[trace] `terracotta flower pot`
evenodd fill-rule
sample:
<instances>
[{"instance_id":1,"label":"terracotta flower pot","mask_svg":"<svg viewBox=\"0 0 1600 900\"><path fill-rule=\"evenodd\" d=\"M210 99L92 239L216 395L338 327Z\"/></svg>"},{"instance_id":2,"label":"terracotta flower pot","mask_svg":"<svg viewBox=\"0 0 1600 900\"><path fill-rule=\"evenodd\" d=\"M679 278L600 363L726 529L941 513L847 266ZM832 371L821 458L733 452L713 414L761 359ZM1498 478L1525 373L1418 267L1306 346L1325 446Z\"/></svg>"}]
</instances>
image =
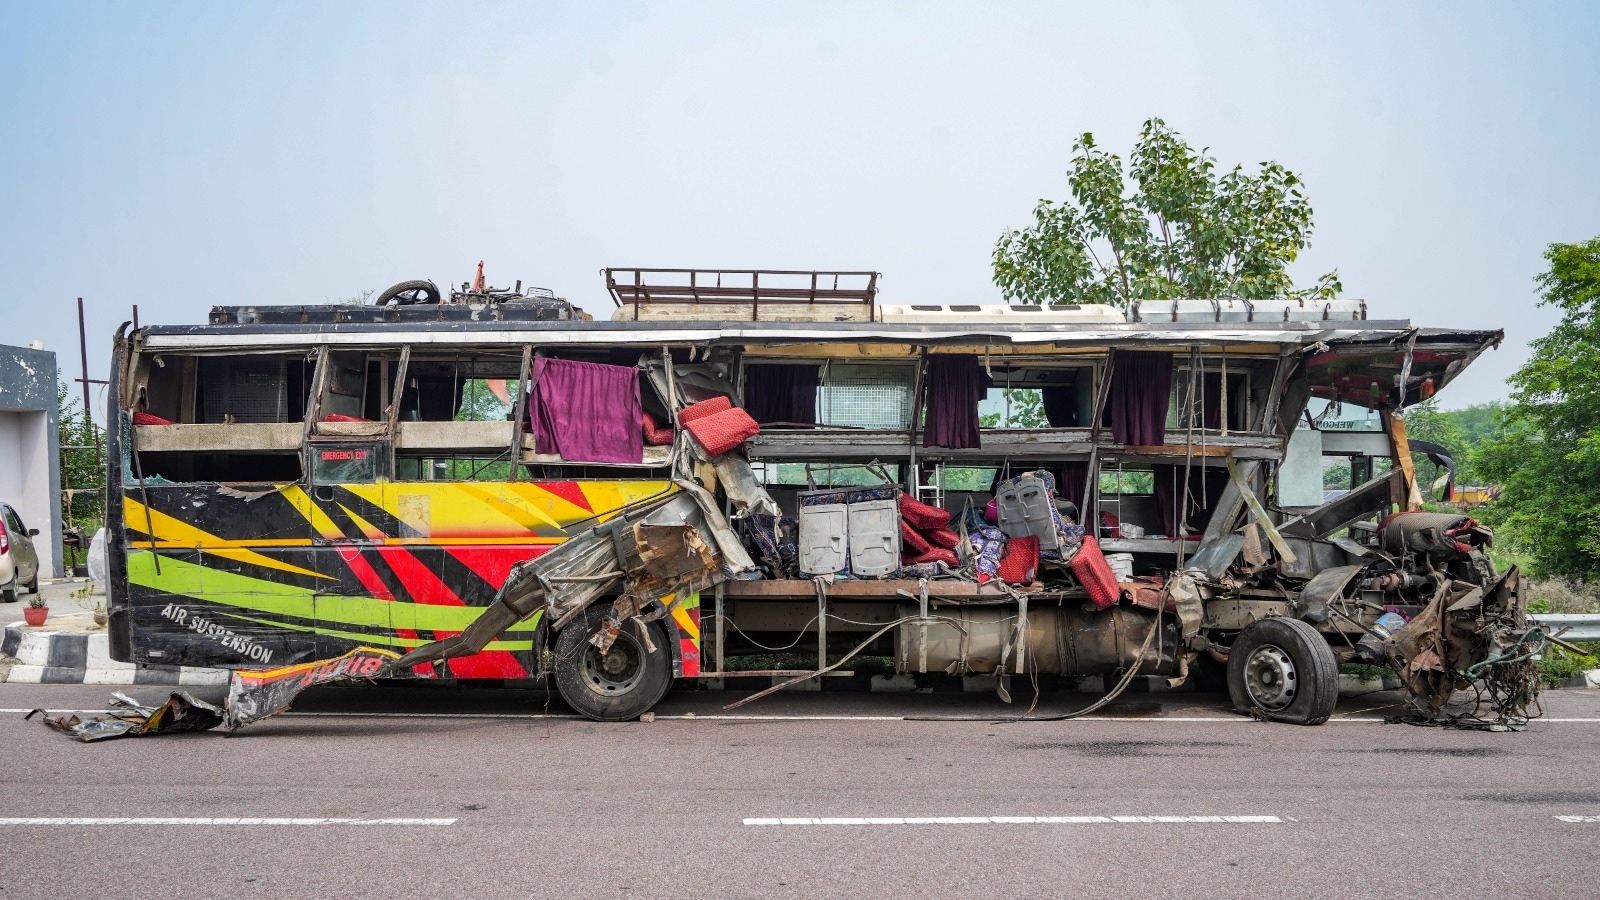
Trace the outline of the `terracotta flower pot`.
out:
<instances>
[{"instance_id":1,"label":"terracotta flower pot","mask_svg":"<svg viewBox=\"0 0 1600 900\"><path fill-rule=\"evenodd\" d=\"M48 617L49 611L48 607L24 607L23 612L24 618L27 624L32 627L39 627L43 625Z\"/></svg>"}]
</instances>

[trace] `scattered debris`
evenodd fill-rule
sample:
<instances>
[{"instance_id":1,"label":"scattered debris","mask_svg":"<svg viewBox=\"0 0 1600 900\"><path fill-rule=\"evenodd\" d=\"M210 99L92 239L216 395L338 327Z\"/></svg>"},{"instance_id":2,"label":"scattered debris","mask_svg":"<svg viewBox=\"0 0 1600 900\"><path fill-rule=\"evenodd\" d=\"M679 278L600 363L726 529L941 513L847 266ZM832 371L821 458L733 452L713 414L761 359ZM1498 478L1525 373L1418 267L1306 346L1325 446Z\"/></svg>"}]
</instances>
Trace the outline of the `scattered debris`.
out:
<instances>
[{"instance_id":1,"label":"scattered debris","mask_svg":"<svg viewBox=\"0 0 1600 900\"><path fill-rule=\"evenodd\" d=\"M224 714L222 710L185 692L173 692L161 707L144 706L122 692L113 693L111 714L84 719L76 714L53 716L42 709L34 709L25 718L41 715L45 724L86 742L130 736L183 733L209 730L222 723Z\"/></svg>"}]
</instances>

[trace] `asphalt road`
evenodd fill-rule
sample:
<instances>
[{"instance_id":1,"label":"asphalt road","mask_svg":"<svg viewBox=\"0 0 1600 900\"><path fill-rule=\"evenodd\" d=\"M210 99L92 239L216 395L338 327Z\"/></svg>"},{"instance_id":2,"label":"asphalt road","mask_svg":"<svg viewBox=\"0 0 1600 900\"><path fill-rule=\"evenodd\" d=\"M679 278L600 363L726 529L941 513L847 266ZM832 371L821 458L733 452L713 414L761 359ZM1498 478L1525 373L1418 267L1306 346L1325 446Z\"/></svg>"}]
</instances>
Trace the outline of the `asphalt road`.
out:
<instances>
[{"instance_id":1,"label":"asphalt road","mask_svg":"<svg viewBox=\"0 0 1600 900\"><path fill-rule=\"evenodd\" d=\"M719 708L737 694L676 693L654 723L600 725L573 718L532 691L333 688L302 698L297 711L226 737L211 733L80 744L14 711L35 706L101 709L113 687L0 685L0 797L0 898L86 896L219 898L332 896L791 897L1600 897L1600 692L1547 692L1545 717L1524 734L1495 734L1381 724L1383 695L1348 700L1333 723L1312 728L1257 723L1225 713L1217 696L1133 696L1094 720L1046 723L904 721L893 717L914 712L997 714L1006 711L991 695L787 695L754 704L730 719ZM237 818L430 819L420 824L199 823ZM167 818L146 824L8 824L12 819ZM746 824L785 819L845 819L841 824ZM1128 816L1199 816L1195 821L1116 821ZM1085 698L1048 696L1044 707L1061 710ZM915 818L977 817L984 821L916 823ZM1208 821L1234 816L1275 817L1276 821ZM164 689L137 688L136 697L160 699Z\"/></svg>"}]
</instances>

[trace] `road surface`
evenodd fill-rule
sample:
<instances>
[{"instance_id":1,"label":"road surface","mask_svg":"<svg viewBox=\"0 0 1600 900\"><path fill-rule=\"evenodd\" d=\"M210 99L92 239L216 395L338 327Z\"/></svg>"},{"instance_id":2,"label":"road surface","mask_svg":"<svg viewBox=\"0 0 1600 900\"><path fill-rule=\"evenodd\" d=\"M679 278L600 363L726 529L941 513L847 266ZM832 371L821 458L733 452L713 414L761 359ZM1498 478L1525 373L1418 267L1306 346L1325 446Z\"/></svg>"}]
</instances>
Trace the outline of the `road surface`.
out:
<instances>
[{"instance_id":1,"label":"road surface","mask_svg":"<svg viewBox=\"0 0 1600 900\"><path fill-rule=\"evenodd\" d=\"M225 738L216 733L78 743L17 712L33 707L102 709L114 687L0 684L0 744L9 752L0 773L0 897L589 897L1371 897L1600 897L1600 691L1547 692L1546 716L1521 735L1382 724L1384 695L1345 700L1334 722L1311 728L1253 722L1225 711L1220 696L1133 695L1092 720L1022 723L904 721L905 713L1013 715L991 695L788 694L761 701L728 718L719 707L742 694L673 693L653 723L593 724L533 691L342 687L307 694L294 712ZM1041 711L1070 708L1085 696L1047 696ZM136 697L160 700L166 688L134 688Z\"/></svg>"}]
</instances>

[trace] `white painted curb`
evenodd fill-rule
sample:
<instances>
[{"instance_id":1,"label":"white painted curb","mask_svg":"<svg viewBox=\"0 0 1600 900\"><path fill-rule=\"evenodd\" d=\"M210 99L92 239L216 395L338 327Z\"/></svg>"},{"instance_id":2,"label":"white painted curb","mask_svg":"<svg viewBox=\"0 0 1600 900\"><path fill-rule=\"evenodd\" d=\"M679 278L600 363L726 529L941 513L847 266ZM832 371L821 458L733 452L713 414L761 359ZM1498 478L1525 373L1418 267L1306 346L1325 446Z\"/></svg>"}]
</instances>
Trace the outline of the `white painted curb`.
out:
<instances>
[{"instance_id":1,"label":"white painted curb","mask_svg":"<svg viewBox=\"0 0 1600 900\"><path fill-rule=\"evenodd\" d=\"M183 666L144 666L112 660L109 654L109 635L103 631L90 633L36 629L19 622L5 627L4 638L0 642L0 652L17 660L7 671L0 672L0 681L15 683L72 683L122 685L148 684L185 685L210 685L227 684L230 670Z\"/></svg>"}]
</instances>

